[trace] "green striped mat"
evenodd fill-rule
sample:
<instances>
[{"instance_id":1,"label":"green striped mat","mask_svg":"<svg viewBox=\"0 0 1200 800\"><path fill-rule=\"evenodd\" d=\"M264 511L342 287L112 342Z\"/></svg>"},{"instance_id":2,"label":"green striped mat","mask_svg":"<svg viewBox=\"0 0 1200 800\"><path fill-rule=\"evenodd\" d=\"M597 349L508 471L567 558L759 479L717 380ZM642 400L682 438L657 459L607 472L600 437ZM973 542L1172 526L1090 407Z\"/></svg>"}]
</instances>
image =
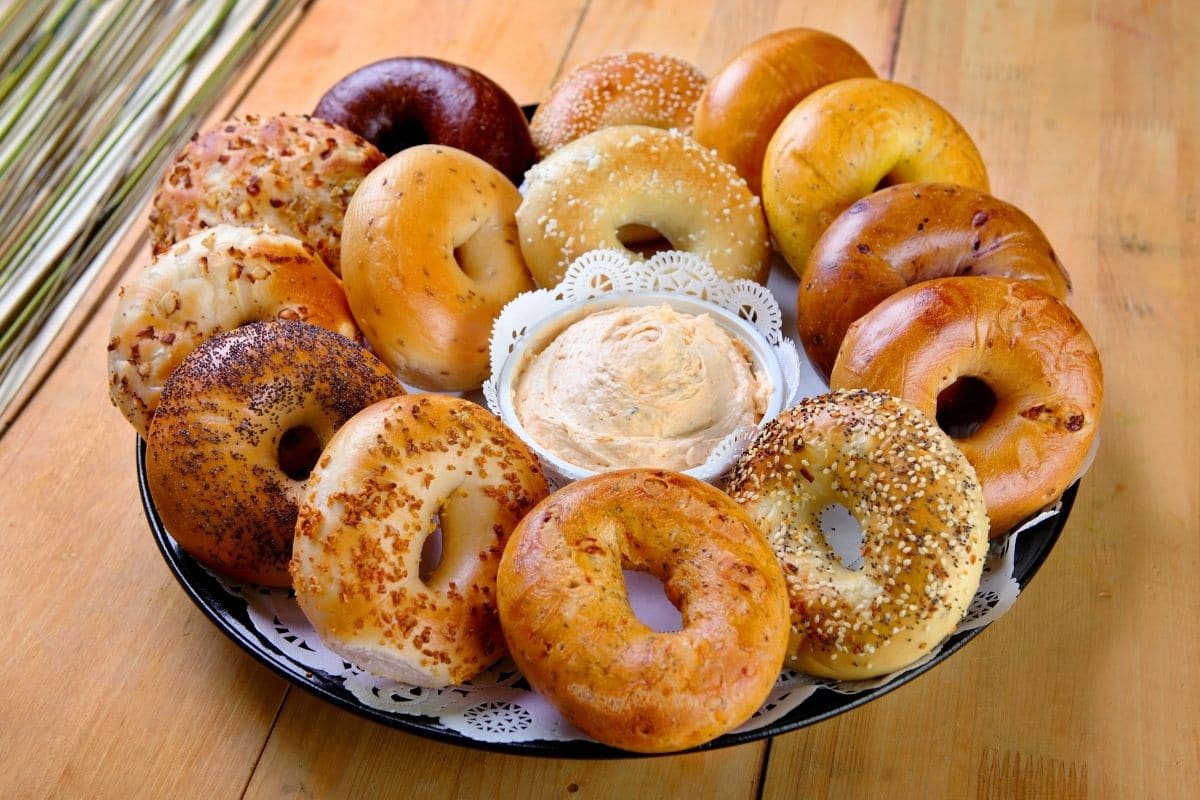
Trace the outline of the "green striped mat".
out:
<instances>
[{"instance_id":1,"label":"green striped mat","mask_svg":"<svg viewBox=\"0 0 1200 800\"><path fill-rule=\"evenodd\" d=\"M220 97L242 66L301 0L43 0L0 2L0 417L5 413L137 215L163 167Z\"/></svg>"}]
</instances>

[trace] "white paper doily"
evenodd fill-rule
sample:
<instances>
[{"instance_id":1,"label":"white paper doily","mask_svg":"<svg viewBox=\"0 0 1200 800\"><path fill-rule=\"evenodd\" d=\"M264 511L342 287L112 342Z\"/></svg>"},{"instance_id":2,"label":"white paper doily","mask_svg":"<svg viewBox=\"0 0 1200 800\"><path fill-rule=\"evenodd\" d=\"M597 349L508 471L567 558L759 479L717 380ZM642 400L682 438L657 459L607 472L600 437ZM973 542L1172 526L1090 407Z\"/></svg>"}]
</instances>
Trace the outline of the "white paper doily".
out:
<instances>
[{"instance_id":1,"label":"white paper doily","mask_svg":"<svg viewBox=\"0 0 1200 800\"><path fill-rule=\"evenodd\" d=\"M504 419L500 395L502 373L507 362L535 325L561 311L591 300L643 293L662 293L702 300L747 322L766 342L768 351L777 363L783 384L781 409L795 404L803 394L800 355L794 343L782 334L783 314L779 303L768 288L747 280L726 281L705 261L696 255L678 251L659 252L646 261L636 261L627 253L614 250L596 250L581 255L569 267L562 282L554 288L523 293L507 304L493 323L490 350L491 375L482 387L483 395L491 412ZM687 472L716 480L728 470L757 432L757 426L745 426L730 433L711 452L705 462ZM543 468L552 484L561 487L576 477L567 467L557 464L539 452ZM527 439L533 450L538 451L537 442ZM773 414L760 421L760 426L773 418Z\"/></svg>"}]
</instances>

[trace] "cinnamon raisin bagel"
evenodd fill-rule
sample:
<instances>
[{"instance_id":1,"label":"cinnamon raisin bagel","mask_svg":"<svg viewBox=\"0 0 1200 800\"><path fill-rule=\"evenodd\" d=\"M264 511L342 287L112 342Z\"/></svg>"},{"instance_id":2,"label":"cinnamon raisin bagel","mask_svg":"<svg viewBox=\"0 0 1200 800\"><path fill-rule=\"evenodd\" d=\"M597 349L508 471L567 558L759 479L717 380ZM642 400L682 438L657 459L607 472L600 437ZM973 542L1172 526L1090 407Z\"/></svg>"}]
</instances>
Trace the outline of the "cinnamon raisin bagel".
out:
<instances>
[{"instance_id":1,"label":"cinnamon raisin bagel","mask_svg":"<svg viewBox=\"0 0 1200 800\"><path fill-rule=\"evenodd\" d=\"M196 231L224 223L245 226L267 226L301 240L314 247L327 267L340 276L340 234L346 206L361 180L385 159L382 153L363 138L329 121L294 115L269 117L249 116L227 120L193 137L163 173L150 212L152 252L159 254Z\"/></svg>"},{"instance_id":2,"label":"cinnamon raisin bagel","mask_svg":"<svg viewBox=\"0 0 1200 800\"><path fill-rule=\"evenodd\" d=\"M403 57L382 60L353 71L328 90L319 101L313 115L357 132L389 156L419 144L438 144L463 150L485 161L516 183L534 160L534 147L523 111L511 96L490 78L468 67L433 58Z\"/></svg>"},{"instance_id":3,"label":"cinnamon raisin bagel","mask_svg":"<svg viewBox=\"0 0 1200 800\"><path fill-rule=\"evenodd\" d=\"M373 405L350 420L330 441L309 481L296 530L292 573L298 603L327 647L375 675L419 686L439 687L467 681L504 655L506 649L496 610L496 571L510 531L548 491L536 460L522 442L493 415L466 400L438 395L407 395ZM441 526L441 559L428 575L421 572L423 543Z\"/></svg>"},{"instance_id":4,"label":"cinnamon raisin bagel","mask_svg":"<svg viewBox=\"0 0 1200 800\"><path fill-rule=\"evenodd\" d=\"M819 88L797 104L778 127L765 152L763 168L763 202L772 236L792 269L800 276L814 244L828 225L853 202L875 191L882 183L933 182L955 183L986 191L989 185L982 158L966 131L944 108L914 89L897 83L871 78L853 78Z\"/></svg>"},{"instance_id":5,"label":"cinnamon raisin bagel","mask_svg":"<svg viewBox=\"0 0 1200 800\"><path fill-rule=\"evenodd\" d=\"M1070 293L1069 279L1042 230L1022 210L978 190L952 184L916 183L887 187L854 203L837 217L822 235L809 256L801 276L797 301L799 330L807 354L824 376L828 378L847 327L885 298L912 283L943 277L985 275L1028 280L1064 302Z\"/></svg>"},{"instance_id":6,"label":"cinnamon raisin bagel","mask_svg":"<svg viewBox=\"0 0 1200 800\"><path fill-rule=\"evenodd\" d=\"M701 144L714 149L723 160L733 165L755 194L761 194L763 160L767 145L780 123L798 102L818 88L840 80L859 77L875 77L875 72L863 56L844 40L824 32L805 28L793 28L775 32L754 41L737 53L710 81L696 104L692 134Z\"/></svg>"},{"instance_id":7,"label":"cinnamon raisin bagel","mask_svg":"<svg viewBox=\"0 0 1200 800\"><path fill-rule=\"evenodd\" d=\"M450 147L423 145L401 151L372 173L356 193L346 213L343 257L345 289L353 313L372 349L408 383L433 391L478 389L489 372L489 342L493 320L513 297L534 287L522 257L514 216L522 197L506 177L479 158Z\"/></svg>"},{"instance_id":8,"label":"cinnamon raisin bagel","mask_svg":"<svg viewBox=\"0 0 1200 800\"><path fill-rule=\"evenodd\" d=\"M164 526L181 547L206 566L240 580L272 586L287 586L291 584L288 568L299 503L309 471L336 430L362 408L404 391L385 366L358 344L342 336L302 322L254 323L206 340L188 356L168 380L147 438L146 471L151 495Z\"/></svg>"},{"instance_id":9,"label":"cinnamon raisin bagel","mask_svg":"<svg viewBox=\"0 0 1200 800\"><path fill-rule=\"evenodd\" d=\"M692 477L661 470L628 470L604 473L566 486L533 509L516 528L503 555L497 580L500 618L512 655L525 678L581 730L605 744L641 752L663 752L697 746L741 724L761 705L779 675L788 635L787 597L782 572L760 531L726 494ZM667 596L682 614L682 630L658 633L638 620L629 603L622 569L649 573L663 581Z\"/></svg>"},{"instance_id":10,"label":"cinnamon raisin bagel","mask_svg":"<svg viewBox=\"0 0 1200 800\"><path fill-rule=\"evenodd\" d=\"M975 409L956 409L959 419L972 423L955 439L982 482L993 537L1003 535L1027 517L1056 500L1076 478L1096 434L1103 396L1102 371L1098 353L1083 325L1064 303L1031 282L992 277L942 278L915 284L892 295L849 327L830 378L832 388L860 387L899 395L931 417L939 414L939 399L961 387L960 379L983 383L983 405Z\"/></svg>"},{"instance_id":11,"label":"cinnamon raisin bagel","mask_svg":"<svg viewBox=\"0 0 1200 800\"><path fill-rule=\"evenodd\" d=\"M766 425L736 465L728 486L730 493L764 531L785 571L791 604L792 632L787 665L812 674L842 680L864 679L897 671L927 654L955 629L978 588L987 548L987 519L980 485L968 461L931 419L892 395L860 391L842 391L803 400ZM819 521L823 510L841 504L863 528L862 565L857 570L843 564L826 540Z\"/></svg>"},{"instance_id":12,"label":"cinnamon raisin bagel","mask_svg":"<svg viewBox=\"0 0 1200 800\"><path fill-rule=\"evenodd\" d=\"M358 334L339 280L326 267L313 248L292 237L266 229L219 225L196 233L156 257L150 267L135 275L131 283L122 289L111 326L108 347L110 398L142 437L146 437L164 382L187 354L208 337L250 322L278 320L306 321L352 338Z\"/></svg>"}]
</instances>

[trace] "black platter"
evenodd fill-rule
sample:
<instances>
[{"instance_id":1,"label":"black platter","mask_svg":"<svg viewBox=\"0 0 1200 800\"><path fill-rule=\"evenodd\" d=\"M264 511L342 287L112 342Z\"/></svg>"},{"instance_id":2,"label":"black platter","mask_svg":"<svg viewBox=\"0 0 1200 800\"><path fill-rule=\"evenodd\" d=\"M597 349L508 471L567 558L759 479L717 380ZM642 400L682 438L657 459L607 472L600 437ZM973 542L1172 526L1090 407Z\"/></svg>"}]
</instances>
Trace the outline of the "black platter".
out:
<instances>
[{"instance_id":1,"label":"black platter","mask_svg":"<svg viewBox=\"0 0 1200 800\"><path fill-rule=\"evenodd\" d=\"M351 712L402 731L471 748L526 755L561 758L627 758L639 756L589 741L532 741L496 743L478 741L441 726L435 718L394 714L363 704L335 678L295 662L254 630L245 601L228 593L212 575L179 547L162 525L149 491L145 466L145 443L139 438L136 451L138 483L144 510L155 540L166 563L189 597L221 631L263 664L301 688ZM981 632L982 627L953 634L934 658L891 682L877 688L850 695L821 688L785 716L757 730L727 734L695 749L701 751L739 745L787 732L825 720L876 699L909 682L943 662ZM1064 528L1079 485L1075 483L1063 494L1060 511L1018 535L1014 564L1014 575L1023 590L1049 554Z\"/></svg>"}]
</instances>

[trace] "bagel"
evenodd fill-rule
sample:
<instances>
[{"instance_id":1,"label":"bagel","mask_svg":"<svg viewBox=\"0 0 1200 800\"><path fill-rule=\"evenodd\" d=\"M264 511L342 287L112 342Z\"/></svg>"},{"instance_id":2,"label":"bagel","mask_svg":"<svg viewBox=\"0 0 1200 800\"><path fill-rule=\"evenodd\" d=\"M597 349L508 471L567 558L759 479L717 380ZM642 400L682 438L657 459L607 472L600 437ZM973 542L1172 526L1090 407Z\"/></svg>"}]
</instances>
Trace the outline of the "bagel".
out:
<instances>
[{"instance_id":1,"label":"bagel","mask_svg":"<svg viewBox=\"0 0 1200 800\"><path fill-rule=\"evenodd\" d=\"M482 73L465 66L433 58L403 57L382 60L353 71L329 89L318 102L314 115L358 133L389 156L415 145L436 144L463 150L485 161L516 183L534 160L535 152L527 121L519 105L504 89Z\"/></svg>"},{"instance_id":2,"label":"bagel","mask_svg":"<svg viewBox=\"0 0 1200 800\"><path fill-rule=\"evenodd\" d=\"M530 125L539 158L544 158L565 144L602 128L620 125L645 125L664 129L677 128L686 132L690 130L694 108L707 83L705 76L695 67L680 59L656 53L632 52L607 55L581 65L558 80L533 115Z\"/></svg>"},{"instance_id":3,"label":"bagel","mask_svg":"<svg viewBox=\"0 0 1200 800\"><path fill-rule=\"evenodd\" d=\"M749 279L764 284L769 270L769 247L759 202L733 168L681 132L631 125L605 128L582 137L561 148L528 171L525 196L516 214L522 252L535 280L545 288L560 283L569 265L583 253L596 249L625 250L621 229L636 225L652 228L669 241L672 249L694 253L709 262L720 276L728 280Z\"/></svg>"},{"instance_id":4,"label":"bagel","mask_svg":"<svg viewBox=\"0 0 1200 800\"><path fill-rule=\"evenodd\" d=\"M741 724L762 704L778 677L788 634L787 598L782 572L760 531L726 494L690 476L659 470L626 470L606 473L565 486L533 509L515 529L502 558L497 580L500 620L514 660L525 678L576 727L605 744L640 752L664 752L697 746ZM662 580L667 596L682 614L682 630L658 633L639 621L629 604L622 569L646 572Z\"/></svg>"},{"instance_id":5,"label":"bagel","mask_svg":"<svg viewBox=\"0 0 1200 800\"><path fill-rule=\"evenodd\" d=\"M464 400L438 395L413 395L380 402L357 415L330 441L310 479L299 513L291 568L297 602L327 647L375 675L418 686L437 687L466 682L507 652L496 612L496 572L509 532L548 491L534 455L500 422L481 408ZM421 573L423 544L440 523L441 560L427 576Z\"/></svg>"},{"instance_id":6,"label":"bagel","mask_svg":"<svg viewBox=\"0 0 1200 800\"><path fill-rule=\"evenodd\" d=\"M692 134L699 143L715 150L718 156L735 167L755 194L761 194L763 160L767 144L780 123L798 102L815 90L832 82L857 77L875 77L875 72L863 56L844 40L824 32L805 28L793 28L775 32L756 40L738 52L710 81L696 104Z\"/></svg>"},{"instance_id":7,"label":"bagel","mask_svg":"<svg viewBox=\"0 0 1200 800\"><path fill-rule=\"evenodd\" d=\"M294 238L265 229L220 225L198 232L169 248L122 290L111 325L108 353L110 399L144 439L165 381L186 355L206 338L250 322L277 320L307 321L354 339L358 333L340 283L311 247Z\"/></svg>"},{"instance_id":8,"label":"bagel","mask_svg":"<svg viewBox=\"0 0 1200 800\"><path fill-rule=\"evenodd\" d=\"M434 391L478 389L489 372L489 345L492 323L506 303L520 293L534 288L518 245L514 214L522 198L514 186L492 166L470 154L449 147L422 145L399 152L365 179L346 210L343 261L346 294L354 315L373 350L407 383Z\"/></svg>"},{"instance_id":9,"label":"bagel","mask_svg":"<svg viewBox=\"0 0 1200 800\"><path fill-rule=\"evenodd\" d=\"M801 275L813 245L828 225L849 205L877 189L881 183L936 182L960 184L987 192L989 184L982 158L968 134L947 111L916 90L900 84L872 78L854 78L827 85L811 93L788 113L770 140L764 156L762 198L771 232L779 249L796 274Z\"/></svg>"},{"instance_id":10,"label":"bagel","mask_svg":"<svg viewBox=\"0 0 1200 800\"><path fill-rule=\"evenodd\" d=\"M285 115L267 118L249 114L243 119L230 119L194 136L162 174L149 215L152 251L156 256L195 232L224 223L246 226L267 226L311 244L328 268L340 276L340 234L346 206L361 180L385 159L382 153L361 137L331 122L303 116Z\"/></svg>"},{"instance_id":11,"label":"bagel","mask_svg":"<svg viewBox=\"0 0 1200 800\"><path fill-rule=\"evenodd\" d=\"M995 404L974 431L955 439L981 480L993 537L1003 535L1027 517L1055 501L1077 477L1097 430L1103 396L1103 377L1098 352L1082 324L1064 303L1030 282L991 277L937 279L915 284L886 299L849 328L831 375L832 388L863 387L899 395L931 417L939 412L939 398L967 378L984 383Z\"/></svg>"},{"instance_id":12,"label":"bagel","mask_svg":"<svg viewBox=\"0 0 1200 800\"><path fill-rule=\"evenodd\" d=\"M932 651L957 626L978 588L987 549L988 524L982 491L971 466L947 435L918 410L885 393L843 391L801 401L765 426L735 467L727 490L767 536L783 568L789 588L792 628L786 665L811 674L841 680L870 678L899 670ZM830 505L843 505L859 522L863 530L862 569L850 569L839 560L822 533L819 516Z\"/></svg>"},{"instance_id":13,"label":"bagel","mask_svg":"<svg viewBox=\"0 0 1200 800\"><path fill-rule=\"evenodd\" d=\"M910 284L939 277L988 275L1028 280L1064 302L1070 293L1069 279L1049 242L1038 226L1022 211L981 191L950 184L917 183L888 187L859 200L840 214L822 235L809 256L800 280L797 304L800 336L811 361L827 379L848 326L887 297Z\"/></svg>"},{"instance_id":14,"label":"bagel","mask_svg":"<svg viewBox=\"0 0 1200 800\"><path fill-rule=\"evenodd\" d=\"M239 580L279 587L291 584L288 568L298 505L309 470L335 431L362 408L404 391L397 380L363 347L339 335L302 322L254 323L209 339L196 348L169 378L146 440L146 476L154 503L165 528L184 550L208 567Z\"/></svg>"}]
</instances>

